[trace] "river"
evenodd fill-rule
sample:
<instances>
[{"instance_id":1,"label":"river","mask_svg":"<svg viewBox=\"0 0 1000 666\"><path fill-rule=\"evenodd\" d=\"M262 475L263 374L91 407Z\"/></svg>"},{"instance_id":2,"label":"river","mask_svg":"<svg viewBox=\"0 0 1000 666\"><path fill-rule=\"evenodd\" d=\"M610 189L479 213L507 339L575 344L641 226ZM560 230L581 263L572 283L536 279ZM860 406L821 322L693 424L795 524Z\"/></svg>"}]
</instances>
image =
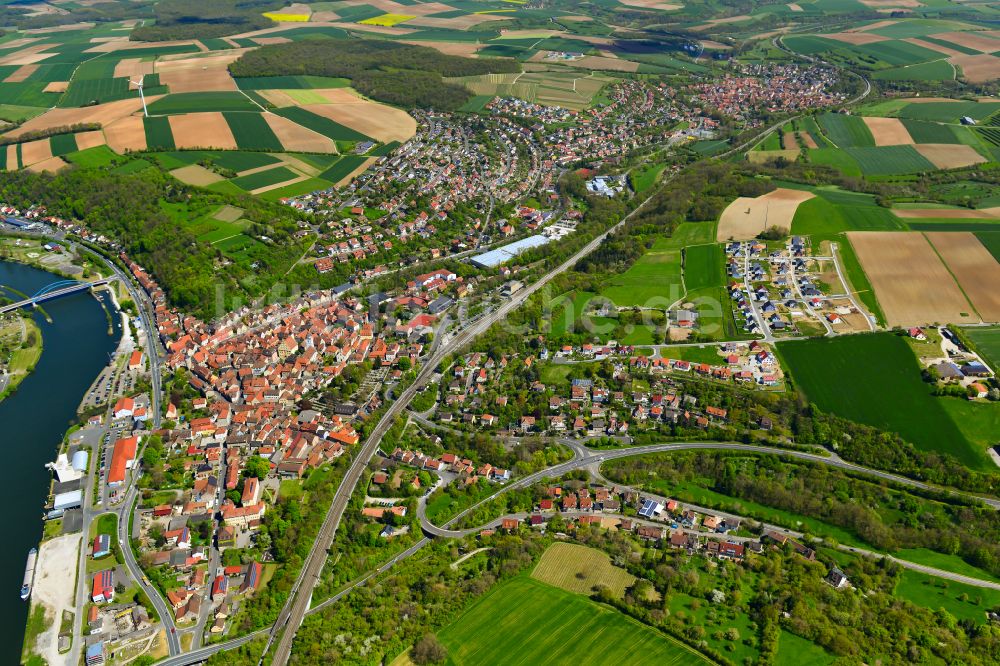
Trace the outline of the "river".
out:
<instances>
[{"instance_id":1,"label":"river","mask_svg":"<svg viewBox=\"0 0 1000 666\"><path fill-rule=\"evenodd\" d=\"M55 458L60 441L74 418L80 401L117 346L121 334L120 317L113 317L114 331L109 336L107 317L103 308L88 291L44 303L43 307L53 320L49 324L41 314L34 315L42 331L44 350L34 372L25 379L14 394L0 402L0 448L7 471L0 485L0 506L4 507L4 547L0 549L0 623L8 627L8 637L17 639L0 642L0 664L20 664L23 631L29 606L19 596L27 552L40 541L43 527L42 514L52 474L43 465ZM32 267L0 261L0 285L8 286L30 295L45 286L63 278ZM76 568L77 562L67 562L65 566ZM102 297L113 308L105 293Z\"/></svg>"}]
</instances>

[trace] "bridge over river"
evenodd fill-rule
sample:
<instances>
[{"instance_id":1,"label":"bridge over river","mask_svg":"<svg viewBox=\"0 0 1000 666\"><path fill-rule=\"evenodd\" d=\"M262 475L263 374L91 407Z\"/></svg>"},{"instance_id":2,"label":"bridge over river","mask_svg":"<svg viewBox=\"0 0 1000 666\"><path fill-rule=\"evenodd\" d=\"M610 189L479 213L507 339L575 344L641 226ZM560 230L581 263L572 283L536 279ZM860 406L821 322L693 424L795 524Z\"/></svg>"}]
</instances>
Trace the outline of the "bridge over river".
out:
<instances>
[{"instance_id":1,"label":"bridge over river","mask_svg":"<svg viewBox=\"0 0 1000 666\"><path fill-rule=\"evenodd\" d=\"M21 301L0 307L0 314L10 312L26 306L34 306L42 302L86 290L106 285L111 282L118 279L116 275L91 282L72 280L61 280L48 285L40 289L32 296Z\"/></svg>"}]
</instances>

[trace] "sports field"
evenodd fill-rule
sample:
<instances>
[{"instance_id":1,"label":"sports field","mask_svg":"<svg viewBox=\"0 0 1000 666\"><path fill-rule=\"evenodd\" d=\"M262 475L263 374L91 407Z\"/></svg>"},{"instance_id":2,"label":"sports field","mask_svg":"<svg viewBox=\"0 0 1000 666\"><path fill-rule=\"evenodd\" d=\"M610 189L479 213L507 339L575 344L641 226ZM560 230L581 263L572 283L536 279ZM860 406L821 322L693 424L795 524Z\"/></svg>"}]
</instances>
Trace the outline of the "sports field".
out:
<instances>
[{"instance_id":1,"label":"sports field","mask_svg":"<svg viewBox=\"0 0 1000 666\"><path fill-rule=\"evenodd\" d=\"M582 597L525 577L518 577L501 585L475 603L437 635L448 650L449 662L459 666L487 666L511 663L513 654L520 664L552 664L593 663L595 655L600 655L600 662L609 664L663 666L713 663L687 646L613 610Z\"/></svg>"},{"instance_id":2,"label":"sports field","mask_svg":"<svg viewBox=\"0 0 1000 666\"><path fill-rule=\"evenodd\" d=\"M821 410L898 434L921 449L951 454L970 467L981 468L989 464L983 451L977 449L962 433L942 405L942 398L933 397L930 386L922 381L920 368L912 351L903 338L890 333L877 333L798 341L778 342L777 349L797 387L810 403L815 403Z\"/></svg>"},{"instance_id":3,"label":"sports field","mask_svg":"<svg viewBox=\"0 0 1000 666\"><path fill-rule=\"evenodd\" d=\"M633 584L636 578L625 570L611 564L609 555L599 550L581 545L566 543L555 543L546 550L530 576L535 579L574 593L588 595L592 594L596 586L605 586L616 598L622 598L627 587Z\"/></svg>"}]
</instances>

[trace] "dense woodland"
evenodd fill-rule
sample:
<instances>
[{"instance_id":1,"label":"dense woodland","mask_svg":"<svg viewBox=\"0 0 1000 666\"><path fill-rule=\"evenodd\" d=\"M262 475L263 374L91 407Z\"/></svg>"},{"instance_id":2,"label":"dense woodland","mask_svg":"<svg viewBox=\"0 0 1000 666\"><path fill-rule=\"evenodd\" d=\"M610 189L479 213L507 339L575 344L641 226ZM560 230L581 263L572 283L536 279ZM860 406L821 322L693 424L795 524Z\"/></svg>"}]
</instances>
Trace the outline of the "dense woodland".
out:
<instances>
[{"instance_id":1,"label":"dense woodland","mask_svg":"<svg viewBox=\"0 0 1000 666\"><path fill-rule=\"evenodd\" d=\"M288 75L312 75L350 78L355 89L373 99L407 108L432 108L440 110L456 110L472 96L463 86L445 82L442 78L521 71L519 63L508 59L476 59L446 55L432 48L378 40L352 40L316 39L267 46L249 52L229 66L233 77L283 76Z\"/></svg>"},{"instance_id":2,"label":"dense woodland","mask_svg":"<svg viewBox=\"0 0 1000 666\"><path fill-rule=\"evenodd\" d=\"M137 41L162 41L221 37L271 27L275 24L261 13L279 8L284 4L278 0L212 0L208 2L201 0L161 0L155 4L155 23L138 27L131 32L130 39Z\"/></svg>"}]
</instances>

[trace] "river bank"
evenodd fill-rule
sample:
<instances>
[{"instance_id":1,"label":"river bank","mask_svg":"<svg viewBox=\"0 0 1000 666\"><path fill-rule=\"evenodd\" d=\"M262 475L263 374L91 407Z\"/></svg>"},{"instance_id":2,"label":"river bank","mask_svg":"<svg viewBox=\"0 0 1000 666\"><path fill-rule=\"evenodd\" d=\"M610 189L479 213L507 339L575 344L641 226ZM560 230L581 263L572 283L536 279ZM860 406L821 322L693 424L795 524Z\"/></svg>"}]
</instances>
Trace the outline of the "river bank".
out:
<instances>
[{"instance_id":1,"label":"river bank","mask_svg":"<svg viewBox=\"0 0 1000 666\"><path fill-rule=\"evenodd\" d=\"M0 403L0 422L3 426L0 448L6 455L6 464L13 472L0 487L0 500L6 508L7 545L0 552L0 618L16 636L27 623L29 605L18 598L27 550L37 546L43 535L42 511L51 487L51 473L43 466L54 459L67 428L76 420L80 400L117 347L122 330L121 317L112 317L112 331L108 332L108 317L104 308L116 309L109 294L83 292L46 302L45 307L52 321L48 323L36 312L31 312L44 340L44 348L32 374L22 380L18 390ZM54 273L0 259L0 282L30 294L62 278ZM21 663L22 639L0 643L0 663ZM75 562L66 565L75 571Z\"/></svg>"},{"instance_id":2,"label":"river bank","mask_svg":"<svg viewBox=\"0 0 1000 666\"><path fill-rule=\"evenodd\" d=\"M20 384L33 372L43 350L43 340L40 328L33 318L22 316L20 312L7 315L0 315L0 402L15 392Z\"/></svg>"}]
</instances>

